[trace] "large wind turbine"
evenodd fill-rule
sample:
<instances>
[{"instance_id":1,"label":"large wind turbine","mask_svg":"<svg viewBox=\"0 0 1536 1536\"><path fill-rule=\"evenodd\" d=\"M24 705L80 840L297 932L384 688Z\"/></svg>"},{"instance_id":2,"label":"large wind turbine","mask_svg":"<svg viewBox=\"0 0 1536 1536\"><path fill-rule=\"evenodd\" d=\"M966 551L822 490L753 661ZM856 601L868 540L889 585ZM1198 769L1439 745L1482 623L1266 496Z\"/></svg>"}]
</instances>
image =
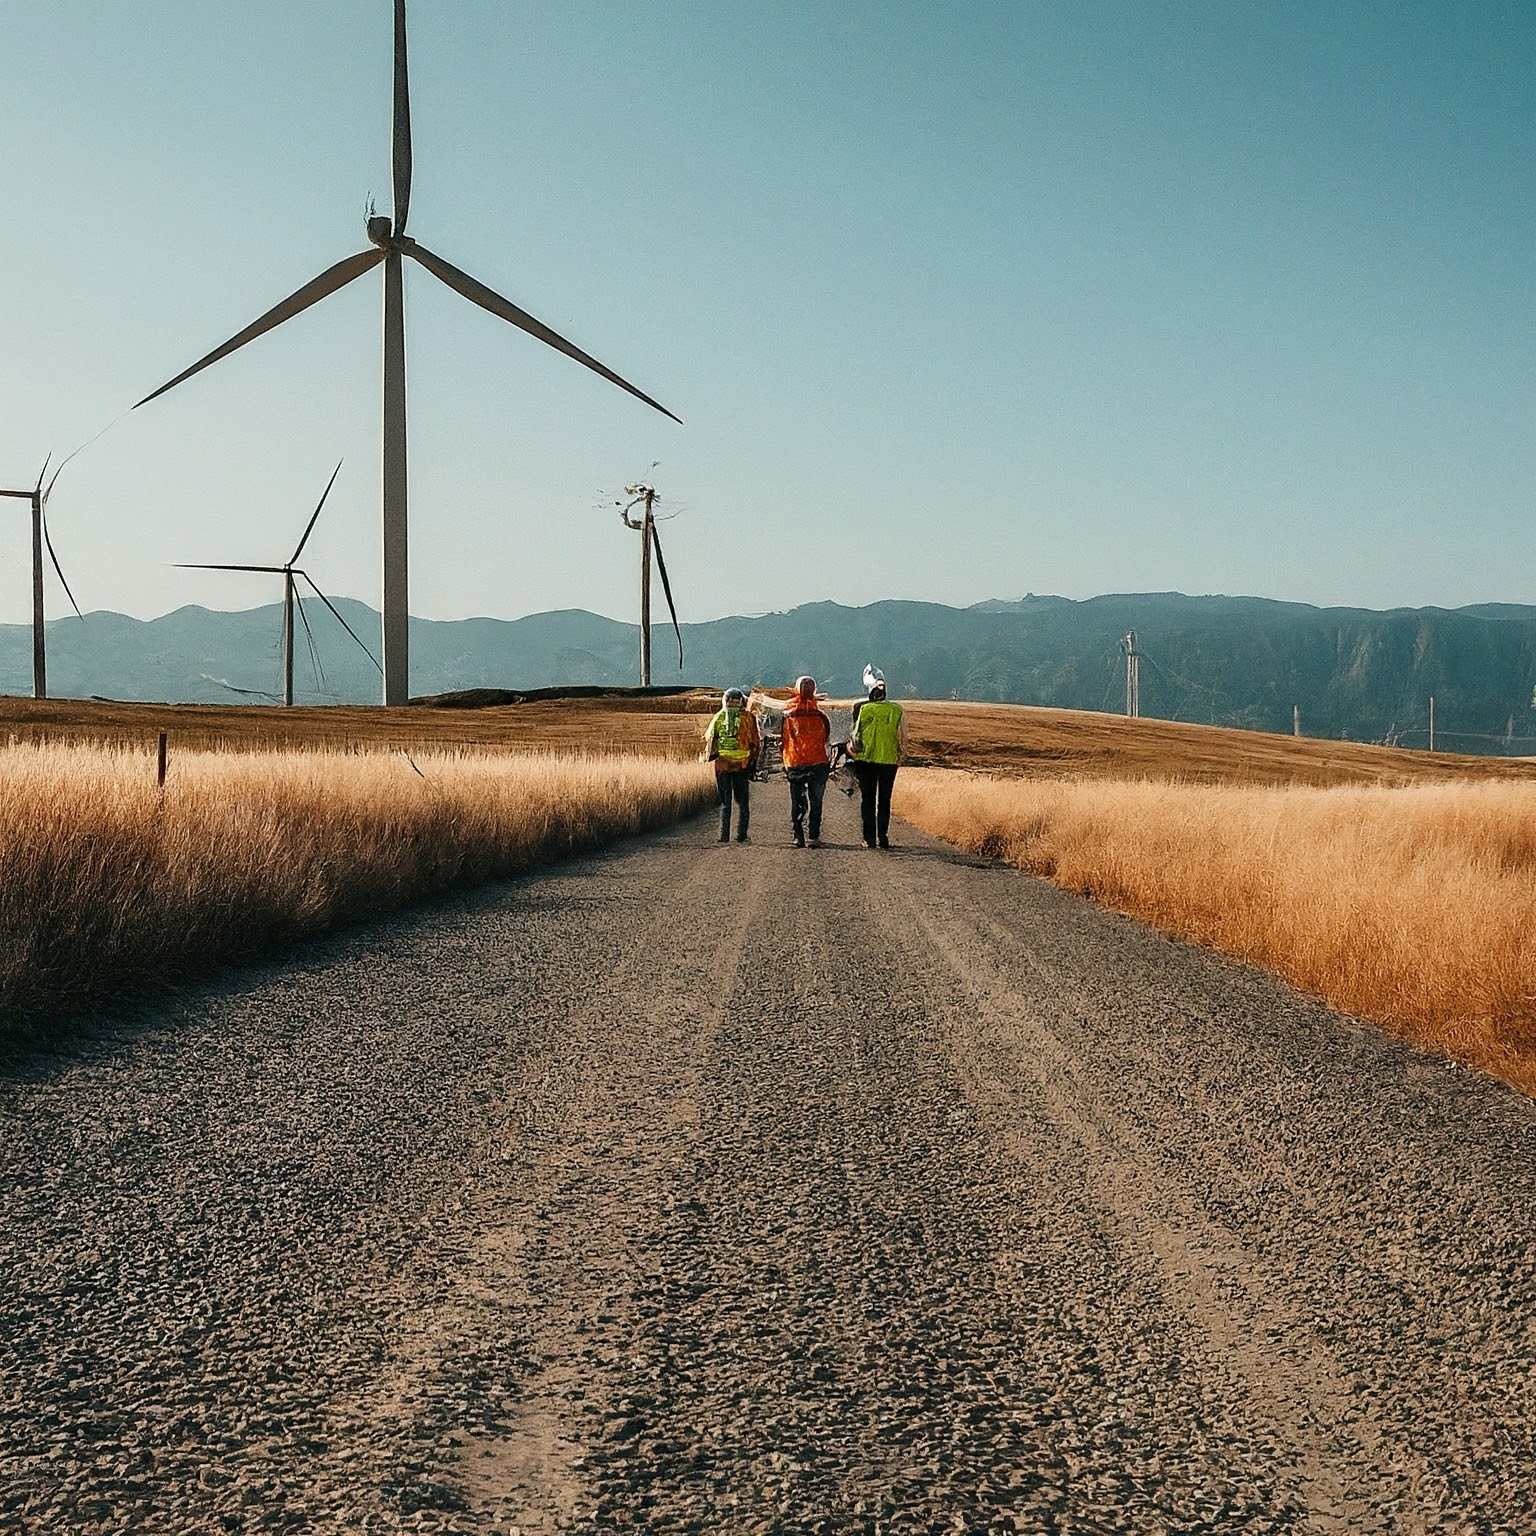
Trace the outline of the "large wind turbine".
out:
<instances>
[{"instance_id":1,"label":"large wind turbine","mask_svg":"<svg viewBox=\"0 0 1536 1536\"><path fill-rule=\"evenodd\" d=\"M49 454L32 490L0 489L0 497L29 500L32 512L33 696L38 699L47 699L45 632L43 578L44 571L42 558L45 547L77 617L83 617L65 578L47 532L46 519L46 504L63 464L59 467L45 489L43 482L51 458Z\"/></svg>"},{"instance_id":2,"label":"large wind turbine","mask_svg":"<svg viewBox=\"0 0 1536 1536\"><path fill-rule=\"evenodd\" d=\"M283 667L284 686L283 703L290 708L294 702L295 607L297 602L299 616L308 631L308 621L303 614L301 601L297 600L295 577L302 578L375 665L380 666L373 654L307 572L297 566L297 562L322 510L341 467L339 461L290 560L282 566L233 564L181 564L176 568L280 574L284 577Z\"/></svg>"},{"instance_id":3,"label":"large wind turbine","mask_svg":"<svg viewBox=\"0 0 1536 1536\"><path fill-rule=\"evenodd\" d=\"M382 264L384 269L382 451L383 640L384 704L408 703L407 462L405 347L403 304L403 257L409 257L462 296L579 362L681 424L672 412L523 310L406 235L412 169L406 38L406 0L394 0L393 142L392 147L393 219L370 215L365 224L372 247L330 267L215 350L137 403L141 406Z\"/></svg>"}]
</instances>

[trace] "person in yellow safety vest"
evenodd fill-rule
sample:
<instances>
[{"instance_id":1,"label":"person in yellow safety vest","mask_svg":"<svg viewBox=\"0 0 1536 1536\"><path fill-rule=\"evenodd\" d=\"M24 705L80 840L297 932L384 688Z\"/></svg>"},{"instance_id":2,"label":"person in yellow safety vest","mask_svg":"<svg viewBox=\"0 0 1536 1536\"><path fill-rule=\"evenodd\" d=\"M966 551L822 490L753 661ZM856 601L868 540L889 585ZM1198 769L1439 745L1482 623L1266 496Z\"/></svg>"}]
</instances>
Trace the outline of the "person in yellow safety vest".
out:
<instances>
[{"instance_id":1,"label":"person in yellow safety vest","mask_svg":"<svg viewBox=\"0 0 1536 1536\"><path fill-rule=\"evenodd\" d=\"M730 842L731 808L733 797L738 811L736 841L747 844L750 811L749 784L760 751L760 736L755 718L746 707L746 697L741 689L733 687L724 691L721 709L713 716L705 732L705 757L714 764L720 807L720 843Z\"/></svg>"},{"instance_id":2,"label":"person in yellow safety vest","mask_svg":"<svg viewBox=\"0 0 1536 1536\"><path fill-rule=\"evenodd\" d=\"M820 833L824 796L830 772L829 745L831 730L829 717L817 706L815 680L802 675L795 682L796 696L785 709L782 722L782 754L790 789L792 836L795 847L805 847L808 815L809 847L821 847Z\"/></svg>"},{"instance_id":3,"label":"person in yellow safety vest","mask_svg":"<svg viewBox=\"0 0 1536 1536\"><path fill-rule=\"evenodd\" d=\"M906 726L902 706L886 699L886 682L878 669L866 665L864 677L869 696L856 707L848 749L861 792L863 847L888 849L891 793L906 743Z\"/></svg>"}]
</instances>

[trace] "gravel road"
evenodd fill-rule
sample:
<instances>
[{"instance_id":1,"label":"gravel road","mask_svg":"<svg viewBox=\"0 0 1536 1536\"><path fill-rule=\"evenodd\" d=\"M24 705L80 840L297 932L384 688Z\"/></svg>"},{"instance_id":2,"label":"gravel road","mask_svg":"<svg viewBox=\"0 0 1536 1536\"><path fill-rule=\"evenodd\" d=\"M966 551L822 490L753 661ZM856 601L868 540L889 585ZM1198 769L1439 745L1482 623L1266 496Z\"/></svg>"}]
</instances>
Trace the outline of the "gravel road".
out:
<instances>
[{"instance_id":1,"label":"gravel road","mask_svg":"<svg viewBox=\"0 0 1536 1536\"><path fill-rule=\"evenodd\" d=\"M67 1054L13 1060L0 1079L0 1532L451 1532L1256 1532L1536 1532L1536 1106L1502 1086L1416 1053L1219 957L1175 943L1018 872L967 859L900 826L894 852L861 851L852 806L829 795L827 848L790 849L783 786L758 789L752 846L717 846L709 819L338 937L107 1020Z\"/></svg>"}]
</instances>

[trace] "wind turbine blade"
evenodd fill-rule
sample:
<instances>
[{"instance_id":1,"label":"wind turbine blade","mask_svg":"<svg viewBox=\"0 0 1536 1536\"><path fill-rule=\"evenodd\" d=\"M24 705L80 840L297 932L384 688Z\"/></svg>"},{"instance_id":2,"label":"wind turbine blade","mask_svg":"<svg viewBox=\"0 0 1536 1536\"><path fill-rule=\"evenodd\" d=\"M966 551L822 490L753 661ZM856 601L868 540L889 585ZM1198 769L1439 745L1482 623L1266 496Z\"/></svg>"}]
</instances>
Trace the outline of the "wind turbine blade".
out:
<instances>
[{"instance_id":1,"label":"wind turbine blade","mask_svg":"<svg viewBox=\"0 0 1536 1536\"><path fill-rule=\"evenodd\" d=\"M41 493L44 476L46 475L48 466L52 459L51 452L46 458L38 477L36 487L33 494L37 494Z\"/></svg>"},{"instance_id":2,"label":"wind turbine blade","mask_svg":"<svg viewBox=\"0 0 1536 1536\"><path fill-rule=\"evenodd\" d=\"M302 287L221 346L135 404L134 410L163 394L202 370L333 293L384 260L386 252L382 249L372 249L352 256L336 264Z\"/></svg>"},{"instance_id":3,"label":"wind turbine blade","mask_svg":"<svg viewBox=\"0 0 1536 1536\"><path fill-rule=\"evenodd\" d=\"M294 597L295 608L305 633L306 645L309 653L318 691L324 694L328 689L312 629L300 595L296 587Z\"/></svg>"},{"instance_id":4,"label":"wind turbine blade","mask_svg":"<svg viewBox=\"0 0 1536 1536\"><path fill-rule=\"evenodd\" d=\"M679 670L683 669L683 644L678 620L659 538L653 522L651 534L658 569L678 644Z\"/></svg>"},{"instance_id":5,"label":"wind turbine blade","mask_svg":"<svg viewBox=\"0 0 1536 1536\"><path fill-rule=\"evenodd\" d=\"M341 467L343 461L339 461L331 477L295 551L289 562L290 567L296 563L318 518Z\"/></svg>"},{"instance_id":6,"label":"wind turbine blade","mask_svg":"<svg viewBox=\"0 0 1536 1536\"><path fill-rule=\"evenodd\" d=\"M406 37L406 0L395 0L392 169L393 181L393 236L403 236L407 223L412 175L412 159Z\"/></svg>"},{"instance_id":7,"label":"wind turbine blade","mask_svg":"<svg viewBox=\"0 0 1536 1536\"><path fill-rule=\"evenodd\" d=\"M41 519L44 542L56 573L78 617L83 621L83 615L73 595L56 554L49 535L45 510Z\"/></svg>"},{"instance_id":8,"label":"wind turbine blade","mask_svg":"<svg viewBox=\"0 0 1536 1536\"><path fill-rule=\"evenodd\" d=\"M322 591L305 572L295 572L301 576L328 609L374 664L382 676L383 668L368 646L364 643Z\"/></svg>"},{"instance_id":9,"label":"wind turbine blade","mask_svg":"<svg viewBox=\"0 0 1536 1536\"><path fill-rule=\"evenodd\" d=\"M669 410L520 308L464 272L412 240L407 240L400 243L400 248L448 286L489 312L515 325L559 351L579 362L680 424L682 420Z\"/></svg>"},{"instance_id":10,"label":"wind turbine blade","mask_svg":"<svg viewBox=\"0 0 1536 1536\"><path fill-rule=\"evenodd\" d=\"M269 574L282 574L285 568L281 567L260 565L211 564L177 563L172 568L214 570L244 572L253 572Z\"/></svg>"}]
</instances>

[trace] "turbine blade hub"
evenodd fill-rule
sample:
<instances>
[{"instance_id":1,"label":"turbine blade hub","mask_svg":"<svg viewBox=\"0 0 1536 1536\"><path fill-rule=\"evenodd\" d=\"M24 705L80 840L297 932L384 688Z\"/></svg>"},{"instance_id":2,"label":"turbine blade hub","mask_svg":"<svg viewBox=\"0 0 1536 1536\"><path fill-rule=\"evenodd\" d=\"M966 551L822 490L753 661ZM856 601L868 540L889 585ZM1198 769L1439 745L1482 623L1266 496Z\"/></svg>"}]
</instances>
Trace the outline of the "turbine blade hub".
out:
<instances>
[{"instance_id":1,"label":"turbine blade hub","mask_svg":"<svg viewBox=\"0 0 1536 1536\"><path fill-rule=\"evenodd\" d=\"M393 228L391 219L383 215L374 215L366 221L367 238L374 244L384 249L389 249L393 243Z\"/></svg>"}]
</instances>

